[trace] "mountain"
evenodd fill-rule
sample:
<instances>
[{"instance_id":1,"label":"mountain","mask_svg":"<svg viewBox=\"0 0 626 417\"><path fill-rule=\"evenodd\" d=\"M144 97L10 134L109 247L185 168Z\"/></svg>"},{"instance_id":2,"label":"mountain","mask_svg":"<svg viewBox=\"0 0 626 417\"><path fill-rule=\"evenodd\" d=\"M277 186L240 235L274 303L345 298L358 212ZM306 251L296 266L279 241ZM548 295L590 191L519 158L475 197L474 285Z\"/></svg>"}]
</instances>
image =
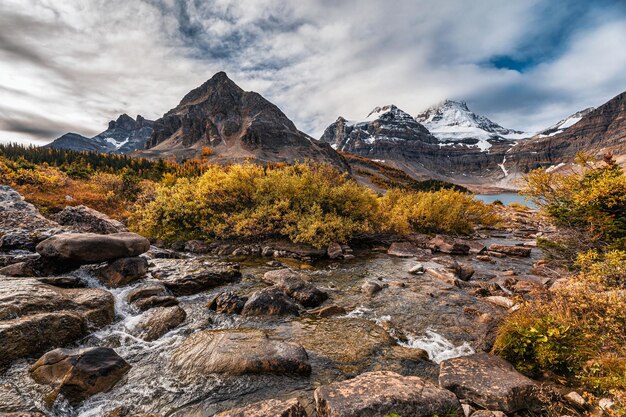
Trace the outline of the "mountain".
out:
<instances>
[{"instance_id":1,"label":"mountain","mask_svg":"<svg viewBox=\"0 0 626 417\"><path fill-rule=\"evenodd\" d=\"M86 137L76 133L67 133L48 144L44 146L59 149L68 149L78 151L90 151L94 152L127 154L144 148L146 142L151 135L153 122L138 115L136 120L123 113L117 120L110 121L107 130L91 138Z\"/></svg>"},{"instance_id":2,"label":"mountain","mask_svg":"<svg viewBox=\"0 0 626 417\"><path fill-rule=\"evenodd\" d=\"M368 153L375 153L377 148L383 146L387 143L393 145L408 141L419 141L427 143L437 143L436 139L431 136L426 128L414 120L412 116L393 105L388 105L381 107L377 107L369 113L363 121L355 122L350 122L341 117L326 129L320 140L329 143L335 149L359 154Z\"/></svg>"},{"instance_id":3,"label":"mountain","mask_svg":"<svg viewBox=\"0 0 626 417\"><path fill-rule=\"evenodd\" d=\"M573 162L577 153L583 151L599 157L609 153L614 155L617 162L622 166L626 166L626 93L625 91L594 110L584 110L585 114L575 123L561 131L547 136L539 135L521 142L514 148L514 152L510 152L503 164L506 170L513 173L525 173L540 167L550 167Z\"/></svg>"},{"instance_id":4,"label":"mountain","mask_svg":"<svg viewBox=\"0 0 626 417\"><path fill-rule=\"evenodd\" d=\"M430 132L442 142L446 144L462 143L468 146L473 146L487 152L495 141L514 140L531 136L521 131L505 128L485 117L478 115L470 110L465 102L461 101L446 100L441 103L430 108L416 116L415 120L425 126Z\"/></svg>"},{"instance_id":5,"label":"mountain","mask_svg":"<svg viewBox=\"0 0 626 417\"><path fill-rule=\"evenodd\" d=\"M248 158L269 162L290 162L311 159L332 164L346 171L348 166L340 155L335 152L329 145L318 141L298 130L292 121L276 106L257 93L245 91L238 86L223 72L219 72L199 87L188 93L176 107L154 122L154 130L147 144L146 149L136 154L151 157L174 157L180 159L200 156L203 147L210 147L213 153L213 157L220 161L240 161Z\"/></svg>"},{"instance_id":6,"label":"mountain","mask_svg":"<svg viewBox=\"0 0 626 417\"><path fill-rule=\"evenodd\" d=\"M544 136L552 136L561 133L570 127L577 123L585 116L594 110L595 110L595 107L590 107L575 113L568 117L560 121L554 125L537 133L537 135Z\"/></svg>"},{"instance_id":7,"label":"mountain","mask_svg":"<svg viewBox=\"0 0 626 417\"><path fill-rule=\"evenodd\" d=\"M340 151L347 152L395 167L404 171L417 180L434 179L469 185L482 185L502 176L503 172L500 166L504 154L514 142L502 139L494 140L489 152L483 152L481 148L476 146L477 141L472 138L447 142L434 136L420 123L406 112L393 105L374 108L363 121L351 122L341 116L326 129L320 139Z\"/></svg>"}]
</instances>

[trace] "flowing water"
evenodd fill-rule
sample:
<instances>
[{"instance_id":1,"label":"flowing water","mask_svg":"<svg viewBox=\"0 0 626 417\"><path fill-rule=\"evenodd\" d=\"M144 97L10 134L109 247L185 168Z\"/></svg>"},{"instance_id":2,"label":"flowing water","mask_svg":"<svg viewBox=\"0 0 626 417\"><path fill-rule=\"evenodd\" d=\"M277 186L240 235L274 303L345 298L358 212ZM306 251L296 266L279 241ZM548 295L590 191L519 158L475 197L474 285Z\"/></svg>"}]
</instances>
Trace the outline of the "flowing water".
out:
<instances>
[{"instance_id":1,"label":"flowing water","mask_svg":"<svg viewBox=\"0 0 626 417\"><path fill-rule=\"evenodd\" d=\"M207 301L214 295L227 289L246 295L263 286L260 277L271 268L265 264L267 259L239 259L243 276L240 282L188 297L179 297L180 305L188 313L185 323L153 342L146 342L132 335L132 330L142 315L126 302L126 294L141 283L119 289L109 290L115 295L117 322L83 339L77 346L110 346L133 367L111 391L95 395L76 407L71 406L61 398L53 405L45 404L43 399L51 388L34 383L27 372L31 361L17 361L0 379L0 383L10 383L52 417L70 416L100 417L122 406L131 414L156 413L165 416L211 416L217 411L263 399L286 397L297 395L312 398L311 392L319 385L346 378L363 371L383 368L435 378L435 365L427 363L408 369L403 359L397 359L397 348L424 349L435 364L452 357L470 354L482 348L489 323L477 323L476 316L498 318L503 313L499 309L428 275L417 276L407 273L416 260L390 257L384 253L357 250L355 259L347 261L325 261L313 266L293 264L314 284L329 293L330 299L326 303L345 307L347 314L322 319L308 316L275 318L249 318L215 313L207 308ZM258 376L179 375L168 364L175 349L192 333L206 329L226 329L243 327L267 329L273 338L295 341L303 345L309 354L313 370L311 377ZM476 267L475 282L493 280L502 269L515 269L521 274L526 274L534 259L503 259L495 266L464 257ZM361 287L367 281L375 281L387 287L373 297L362 294ZM78 274L90 287L101 287L101 283L82 270Z\"/></svg>"}]
</instances>

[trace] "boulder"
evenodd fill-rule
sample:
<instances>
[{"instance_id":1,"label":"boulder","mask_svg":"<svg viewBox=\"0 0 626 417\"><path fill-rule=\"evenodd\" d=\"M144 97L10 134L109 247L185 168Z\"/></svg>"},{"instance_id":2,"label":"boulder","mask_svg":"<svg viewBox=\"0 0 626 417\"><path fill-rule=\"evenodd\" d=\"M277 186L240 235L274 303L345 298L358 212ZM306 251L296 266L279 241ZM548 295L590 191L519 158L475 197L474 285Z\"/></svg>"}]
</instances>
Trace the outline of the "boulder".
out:
<instances>
[{"instance_id":1,"label":"boulder","mask_svg":"<svg viewBox=\"0 0 626 417\"><path fill-rule=\"evenodd\" d=\"M393 242L390 246L387 252L389 256L406 257L416 257L426 259L431 255L430 251L420 248L409 242Z\"/></svg>"},{"instance_id":2,"label":"boulder","mask_svg":"<svg viewBox=\"0 0 626 417\"><path fill-rule=\"evenodd\" d=\"M167 289L163 285L159 283L150 282L148 283L144 283L137 287L129 291L126 296L127 303L133 303L141 299L147 298L153 296L163 296L167 295Z\"/></svg>"},{"instance_id":3,"label":"boulder","mask_svg":"<svg viewBox=\"0 0 626 417\"><path fill-rule=\"evenodd\" d=\"M206 262L196 259L156 259L152 261L153 267L151 267L152 276L158 280L170 291L177 296L192 295L201 292L223 285L237 281L241 276L238 264L226 262Z\"/></svg>"},{"instance_id":4,"label":"boulder","mask_svg":"<svg viewBox=\"0 0 626 417\"><path fill-rule=\"evenodd\" d=\"M335 242L330 244L327 249L327 254L330 259L339 259L343 257L343 251L341 245Z\"/></svg>"},{"instance_id":5,"label":"boulder","mask_svg":"<svg viewBox=\"0 0 626 417\"><path fill-rule=\"evenodd\" d=\"M52 216L51 219L74 232L81 233L112 234L117 233L128 232L128 229L121 222L117 221L102 213L83 205L77 206L69 206Z\"/></svg>"},{"instance_id":6,"label":"boulder","mask_svg":"<svg viewBox=\"0 0 626 417\"><path fill-rule=\"evenodd\" d=\"M95 394L110 390L132 367L112 349L103 347L94 347L74 351L67 349L55 349L42 356L30 369L30 375L37 383L51 385L54 389L52 396L47 398L53 399L60 393L71 403L78 403Z\"/></svg>"},{"instance_id":7,"label":"boulder","mask_svg":"<svg viewBox=\"0 0 626 417\"><path fill-rule=\"evenodd\" d=\"M496 244L492 244L488 247L488 251L508 255L522 257L530 257L532 248L528 247L512 245Z\"/></svg>"},{"instance_id":8,"label":"boulder","mask_svg":"<svg viewBox=\"0 0 626 417\"><path fill-rule=\"evenodd\" d=\"M158 307L170 307L179 305L179 300L173 296L165 295L163 296L151 296L143 298L136 300L133 304L138 310L143 311Z\"/></svg>"},{"instance_id":9,"label":"boulder","mask_svg":"<svg viewBox=\"0 0 626 417\"><path fill-rule=\"evenodd\" d=\"M281 290L288 296L294 299L306 307L316 307L325 301L328 297L327 293L318 289L318 288L307 282L298 274L289 269L283 269L271 271L264 274L263 280L268 283L273 285Z\"/></svg>"},{"instance_id":10,"label":"boulder","mask_svg":"<svg viewBox=\"0 0 626 417\"><path fill-rule=\"evenodd\" d=\"M462 241L446 236L438 235L431 239L429 243L433 250L448 254L457 255L466 255L470 253L470 246Z\"/></svg>"},{"instance_id":11,"label":"boulder","mask_svg":"<svg viewBox=\"0 0 626 417\"><path fill-rule=\"evenodd\" d=\"M146 258L142 257L129 257L127 258L121 258L111 262L108 262L106 265L93 268L93 271L95 275L102 283L111 288L115 288L127 285L144 277L148 270L148 262Z\"/></svg>"},{"instance_id":12,"label":"boulder","mask_svg":"<svg viewBox=\"0 0 626 417\"><path fill-rule=\"evenodd\" d=\"M424 265L421 263L417 263L412 267L410 268L409 273L415 275L420 275L424 273L425 272Z\"/></svg>"},{"instance_id":13,"label":"boulder","mask_svg":"<svg viewBox=\"0 0 626 417\"><path fill-rule=\"evenodd\" d=\"M150 245L148 240L134 233L119 233L104 235L89 233L68 233L53 236L39 243L36 250L42 257L52 259L56 261L79 264L93 264L115 260L121 258L137 256L149 250Z\"/></svg>"},{"instance_id":14,"label":"boulder","mask_svg":"<svg viewBox=\"0 0 626 417\"><path fill-rule=\"evenodd\" d=\"M361 287L361 291L367 295L371 297L382 290L384 286L374 281L369 281L364 283Z\"/></svg>"},{"instance_id":15,"label":"boulder","mask_svg":"<svg viewBox=\"0 0 626 417\"><path fill-rule=\"evenodd\" d=\"M454 394L416 376L402 376L393 372L379 371L364 373L353 379L335 383L317 388L314 394L318 417L374 417L385 416L393 413L401 416L422 417L431 417L435 415L463 415L461 406Z\"/></svg>"},{"instance_id":16,"label":"boulder","mask_svg":"<svg viewBox=\"0 0 626 417\"><path fill-rule=\"evenodd\" d=\"M311 369L307 353L301 346L291 343L270 339L265 332L254 329L231 329L227 330L208 330L195 333L185 340L176 350L172 356L172 365L175 370L187 377L192 377L214 373L232 375L258 374L293 375L310 375Z\"/></svg>"},{"instance_id":17,"label":"boulder","mask_svg":"<svg viewBox=\"0 0 626 417\"><path fill-rule=\"evenodd\" d=\"M538 400L538 387L533 381L517 372L512 365L503 359L486 353L479 353L474 355L450 359L442 362L440 366L439 382L440 386L454 392L460 400L466 400L483 408L510 413L528 409L532 411L537 411L541 405Z\"/></svg>"},{"instance_id":18,"label":"boulder","mask_svg":"<svg viewBox=\"0 0 626 417\"><path fill-rule=\"evenodd\" d=\"M488 296L484 298L484 300L489 302L491 302L490 303L507 309L512 308L515 304L515 302L509 298L502 296Z\"/></svg>"},{"instance_id":19,"label":"boulder","mask_svg":"<svg viewBox=\"0 0 626 417\"><path fill-rule=\"evenodd\" d=\"M8 232L38 231L44 229L59 228L59 224L43 217L35 207L35 206L25 201L23 197L11 187L6 185L0 185L0 233L5 234Z\"/></svg>"},{"instance_id":20,"label":"boulder","mask_svg":"<svg viewBox=\"0 0 626 417\"><path fill-rule=\"evenodd\" d=\"M177 327L185 321L186 317L186 311L179 306L173 306L169 307L158 307L151 309L142 316L140 320L133 329L133 333L144 340L149 341L156 340L171 330Z\"/></svg>"},{"instance_id":21,"label":"boulder","mask_svg":"<svg viewBox=\"0 0 626 417\"><path fill-rule=\"evenodd\" d=\"M347 314L347 310L344 307L336 305L325 306L316 308L316 309L310 310L306 313L316 317L323 318Z\"/></svg>"},{"instance_id":22,"label":"boulder","mask_svg":"<svg viewBox=\"0 0 626 417\"><path fill-rule=\"evenodd\" d=\"M284 400L273 400L262 401L247 406L229 410L216 414L215 417L306 417L308 416L304 408L297 399Z\"/></svg>"},{"instance_id":23,"label":"boulder","mask_svg":"<svg viewBox=\"0 0 626 417\"><path fill-rule=\"evenodd\" d=\"M0 350L0 366L7 364L16 359L40 354L50 349L69 344L85 336L90 332L111 323L115 316L113 296L105 290L90 288L61 288L41 283L31 278L2 278L0 282Z\"/></svg>"},{"instance_id":24,"label":"boulder","mask_svg":"<svg viewBox=\"0 0 626 417\"><path fill-rule=\"evenodd\" d=\"M266 316L299 315L299 307L279 289L274 287L270 287L257 291L250 296L243 307L241 314L245 316Z\"/></svg>"},{"instance_id":25,"label":"boulder","mask_svg":"<svg viewBox=\"0 0 626 417\"><path fill-rule=\"evenodd\" d=\"M232 314L240 314L248 298L239 296L233 292L225 292L221 293L208 302L208 308L215 311L219 313Z\"/></svg>"}]
</instances>

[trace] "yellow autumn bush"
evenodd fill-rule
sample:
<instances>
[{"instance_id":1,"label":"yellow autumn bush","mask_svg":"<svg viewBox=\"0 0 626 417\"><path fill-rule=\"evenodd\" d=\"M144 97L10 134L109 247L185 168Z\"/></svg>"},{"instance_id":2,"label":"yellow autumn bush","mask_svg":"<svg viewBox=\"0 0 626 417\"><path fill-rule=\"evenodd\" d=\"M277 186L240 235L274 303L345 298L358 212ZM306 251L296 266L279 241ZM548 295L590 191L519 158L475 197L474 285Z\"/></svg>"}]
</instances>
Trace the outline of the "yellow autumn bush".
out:
<instances>
[{"instance_id":1,"label":"yellow autumn bush","mask_svg":"<svg viewBox=\"0 0 626 417\"><path fill-rule=\"evenodd\" d=\"M413 232L439 232L459 234L470 234L476 225L491 225L497 222L498 218L490 206L474 199L472 195L458 191L446 189L433 192L408 192L404 190L390 190L381 200L381 213L388 229L397 233L406 234Z\"/></svg>"},{"instance_id":2,"label":"yellow autumn bush","mask_svg":"<svg viewBox=\"0 0 626 417\"><path fill-rule=\"evenodd\" d=\"M354 238L377 232L412 233L417 231L426 232L470 233L477 224L494 222L495 218L488 206L461 192L449 190L433 192L416 192L392 190L382 197L329 166L320 164L279 165L266 167L252 164L226 166L210 166L200 178L181 179L160 183L153 191L153 198L137 205L130 219L131 227L142 234L167 240L184 239L257 239L280 237L299 243L305 243L320 247L336 242L344 243Z\"/></svg>"}]
</instances>

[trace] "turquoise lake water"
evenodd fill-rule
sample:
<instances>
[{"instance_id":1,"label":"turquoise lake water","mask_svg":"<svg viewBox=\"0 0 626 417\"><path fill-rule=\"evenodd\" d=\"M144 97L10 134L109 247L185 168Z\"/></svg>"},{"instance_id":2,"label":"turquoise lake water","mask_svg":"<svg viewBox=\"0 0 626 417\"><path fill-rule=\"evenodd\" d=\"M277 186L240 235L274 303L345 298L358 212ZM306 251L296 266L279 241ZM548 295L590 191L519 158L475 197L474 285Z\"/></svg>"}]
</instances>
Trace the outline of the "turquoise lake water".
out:
<instances>
[{"instance_id":1,"label":"turquoise lake water","mask_svg":"<svg viewBox=\"0 0 626 417\"><path fill-rule=\"evenodd\" d=\"M502 193L500 194L476 194L475 197L480 200L486 203L491 203L497 200L501 201L503 204L507 205L513 203L517 203L525 205L531 208L536 208L536 206L531 202L525 200L525 197L520 195L516 193Z\"/></svg>"}]
</instances>

